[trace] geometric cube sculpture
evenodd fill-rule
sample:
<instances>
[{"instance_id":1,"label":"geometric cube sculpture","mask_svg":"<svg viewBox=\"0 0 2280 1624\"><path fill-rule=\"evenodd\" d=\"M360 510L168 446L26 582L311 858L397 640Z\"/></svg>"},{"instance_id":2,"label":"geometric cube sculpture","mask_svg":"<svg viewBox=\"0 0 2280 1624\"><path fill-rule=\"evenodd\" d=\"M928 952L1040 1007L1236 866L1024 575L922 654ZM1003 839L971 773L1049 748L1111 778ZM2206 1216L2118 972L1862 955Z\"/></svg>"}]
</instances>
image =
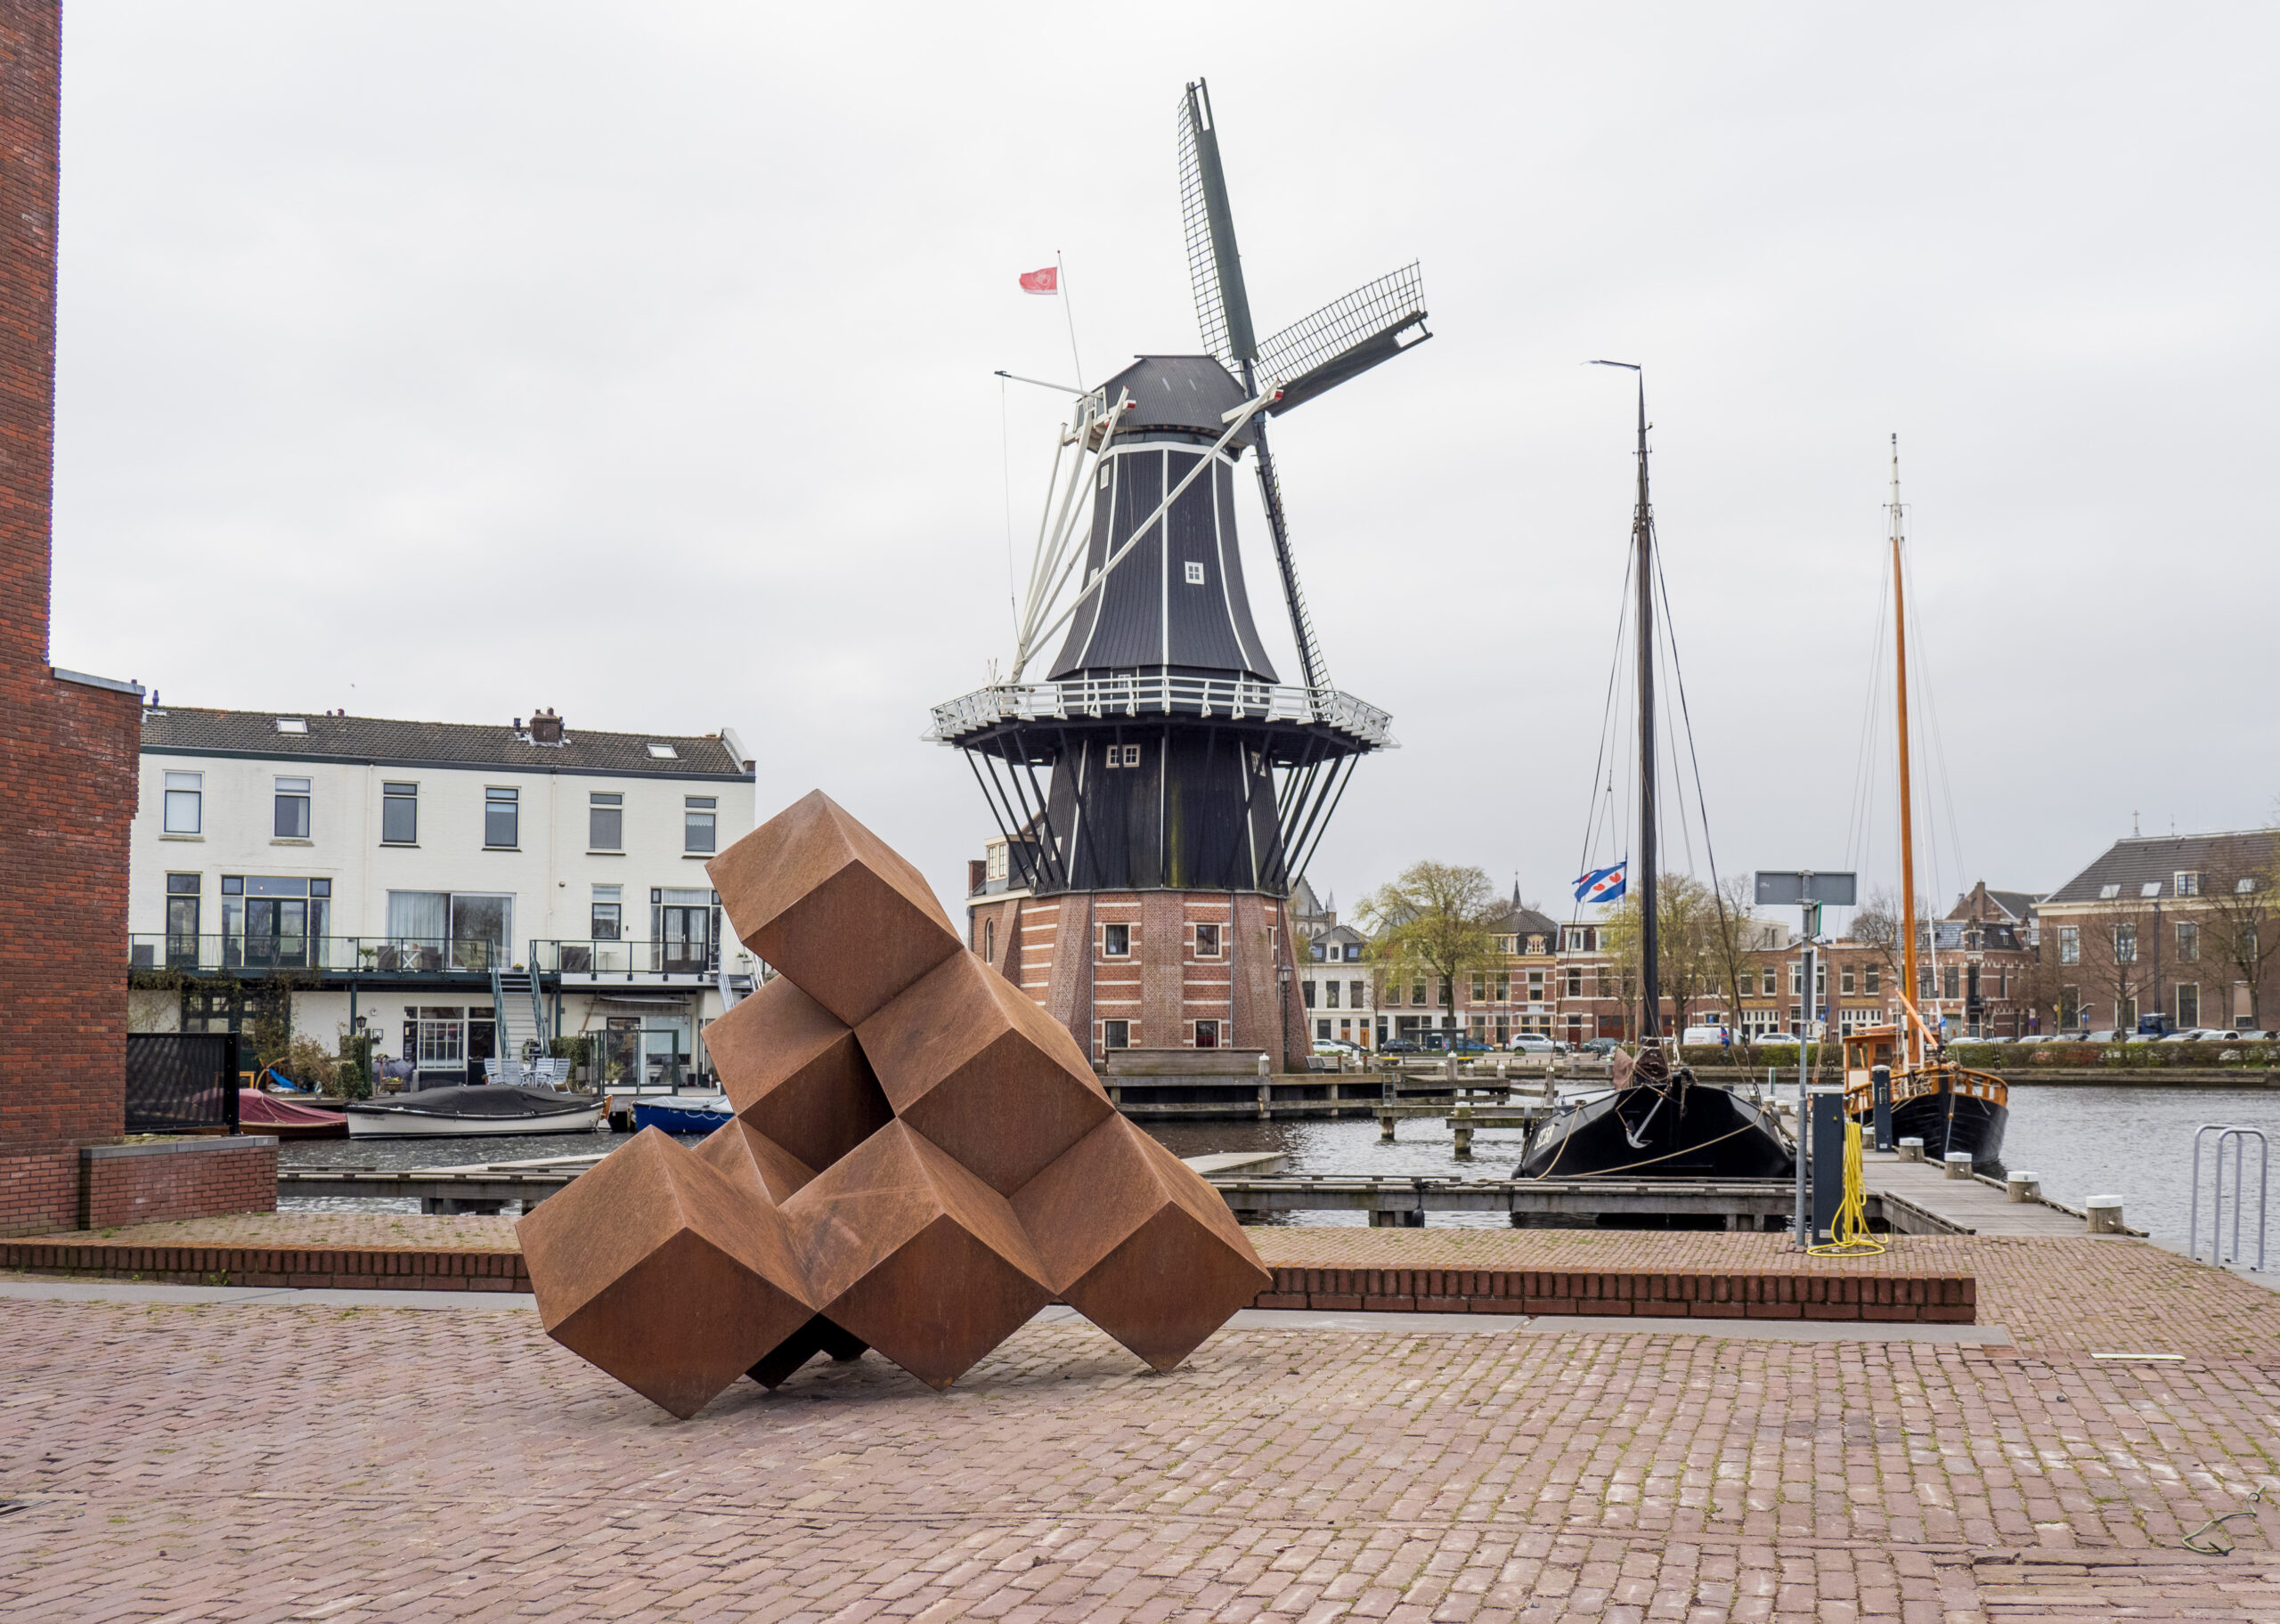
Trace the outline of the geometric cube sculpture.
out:
<instances>
[{"instance_id":1,"label":"geometric cube sculpture","mask_svg":"<svg viewBox=\"0 0 2280 1624\"><path fill-rule=\"evenodd\" d=\"M755 1188L770 1206L778 1206L815 1178L815 1170L741 1118L732 1118L704 1139L693 1153L745 1189Z\"/></svg>"},{"instance_id":2,"label":"geometric cube sculpture","mask_svg":"<svg viewBox=\"0 0 2280 1624\"><path fill-rule=\"evenodd\" d=\"M930 1385L942 1389L1054 1298L1034 1246L1006 1199L906 1123L885 1127L786 1202L783 1212L817 1311Z\"/></svg>"},{"instance_id":3,"label":"geometric cube sculpture","mask_svg":"<svg viewBox=\"0 0 2280 1624\"><path fill-rule=\"evenodd\" d=\"M1273 1277L1260 1263L1222 1197L1174 1154L1122 1116L1112 1116L1031 1181L1013 1200L1015 1212L1036 1243L1056 1295L1160 1371L1173 1368L1233 1314L1268 1287Z\"/></svg>"},{"instance_id":4,"label":"geometric cube sculpture","mask_svg":"<svg viewBox=\"0 0 2280 1624\"><path fill-rule=\"evenodd\" d=\"M964 946L923 878L859 823L817 792L738 841L707 867L738 934L778 973L707 1028L706 1044L735 1114L693 1149L655 1129L644 1132L521 1219L517 1228L546 1328L556 1339L680 1417L691 1415L744 1374L773 1389L821 1352L845 1360L873 1348L931 1386L946 1387L1050 1301L1063 1299L1157 1369L1169 1369L1270 1282L1222 1198L1173 1155L1118 1114L1068 1030Z\"/></svg>"},{"instance_id":5,"label":"geometric cube sculpture","mask_svg":"<svg viewBox=\"0 0 2280 1624\"><path fill-rule=\"evenodd\" d=\"M897 1119L918 1129L1002 1195L1010 1196L1116 1110L1066 1027L977 956L962 949L861 1023L856 1034Z\"/></svg>"},{"instance_id":6,"label":"geometric cube sculpture","mask_svg":"<svg viewBox=\"0 0 2280 1624\"><path fill-rule=\"evenodd\" d=\"M825 1168L890 1120L893 1113L853 1032L786 976L778 976L706 1027L705 1041L729 1100L740 1117L812 1169Z\"/></svg>"},{"instance_id":7,"label":"geometric cube sculpture","mask_svg":"<svg viewBox=\"0 0 2280 1624\"><path fill-rule=\"evenodd\" d=\"M525 1216L517 1226L545 1328L555 1339L680 1418L691 1417L812 1316L782 1214L660 1130L647 1130Z\"/></svg>"},{"instance_id":8,"label":"geometric cube sculpture","mask_svg":"<svg viewBox=\"0 0 2280 1624\"><path fill-rule=\"evenodd\" d=\"M964 944L923 875L818 791L759 827L707 865L708 874L743 942L842 1021L854 1026Z\"/></svg>"}]
</instances>

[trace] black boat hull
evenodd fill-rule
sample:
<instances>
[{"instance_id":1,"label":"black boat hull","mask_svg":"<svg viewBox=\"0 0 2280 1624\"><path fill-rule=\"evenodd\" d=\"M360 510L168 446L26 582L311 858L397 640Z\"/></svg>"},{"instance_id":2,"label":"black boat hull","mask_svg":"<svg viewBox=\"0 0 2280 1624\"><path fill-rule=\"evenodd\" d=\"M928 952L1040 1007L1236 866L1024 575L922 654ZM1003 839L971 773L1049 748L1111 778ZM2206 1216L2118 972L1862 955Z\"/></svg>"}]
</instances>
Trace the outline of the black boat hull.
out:
<instances>
[{"instance_id":1,"label":"black boat hull","mask_svg":"<svg viewBox=\"0 0 2280 1624\"><path fill-rule=\"evenodd\" d=\"M1918 1096L1892 1108L1893 1139L1921 1138L1926 1160L1940 1163L1950 1150L1970 1152L1975 1166L1999 1163L2007 1119L2007 1105L1943 1090L1940 1092ZM1873 1133L1873 1112L1860 1116L1865 1133Z\"/></svg>"},{"instance_id":2,"label":"black boat hull","mask_svg":"<svg viewBox=\"0 0 2280 1624\"><path fill-rule=\"evenodd\" d=\"M1794 1177L1795 1161L1770 1106L1722 1086L1698 1084L1663 1100L1649 1086L1624 1090L1568 1112L1549 1125L1524 1156L1516 1175L1523 1179L1578 1179L1613 1174L1681 1179L1756 1179Z\"/></svg>"}]
</instances>

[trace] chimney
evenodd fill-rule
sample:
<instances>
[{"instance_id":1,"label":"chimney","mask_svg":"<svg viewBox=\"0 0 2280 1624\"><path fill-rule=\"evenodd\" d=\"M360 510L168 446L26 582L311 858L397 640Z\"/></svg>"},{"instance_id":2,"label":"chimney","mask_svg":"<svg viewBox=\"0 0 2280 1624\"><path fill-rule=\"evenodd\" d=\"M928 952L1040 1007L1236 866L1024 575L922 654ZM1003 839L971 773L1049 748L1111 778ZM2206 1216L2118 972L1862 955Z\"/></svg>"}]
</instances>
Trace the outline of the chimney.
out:
<instances>
[{"instance_id":1,"label":"chimney","mask_svg":"<svg viewBox=\"0 0 2280 1624\"><path fill-rule=\"evenodd\" d=\"M559 744L562 741L563 726L560 718L549 707L542 710L534 710L530 722L530 734L533 743L542 744Z\"/></svg>"}]
</instances>

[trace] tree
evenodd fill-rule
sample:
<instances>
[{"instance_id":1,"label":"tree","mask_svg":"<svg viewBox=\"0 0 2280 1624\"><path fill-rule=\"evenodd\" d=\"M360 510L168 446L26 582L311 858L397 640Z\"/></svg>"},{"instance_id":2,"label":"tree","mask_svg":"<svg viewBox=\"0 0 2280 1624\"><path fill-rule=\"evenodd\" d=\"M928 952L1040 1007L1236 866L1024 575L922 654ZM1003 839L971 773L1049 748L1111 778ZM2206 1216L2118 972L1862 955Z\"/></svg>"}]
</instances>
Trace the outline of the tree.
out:
<instances>
[{"instance_id":1,"label":"tree","mask_svg":"<svg viewBox=\"0 0 2280 1624\"><path fill-rule=\"evenodd\" d=\"M1428 860L1413 864L1397 878L1365 897L1356 909L1356 922L1368 938L1370 959L1384 967L1389 982L1422 970L1438 977L1443 1011L1453 1019L1454 990L1459 977L1495 956L1495 924L1504 911L1486 873L1478 867L1445 865Z\"/></svg>"},{"instance_id":2,"label":"tree","mask_svg":"<svg viewBox=\"0 0 2280 1624\"><path fill-rule=\"evenodd\" d=\"M1725 886L1723 903L1707 884L1690 875L1665 873L1657 883L1657 969L1661 994L1672 1003L1673 1031L1683 1032L1692 1006L1724 991L1738 1009L1739 956L1747 948L1750 916L1747 882L1738 878ZM1601 940L1634 998L1640 979L1641 905L1637 892L1626 891L1603 921Z\"/></svg>"},{"instance_id":3,"label":"tree","mask_svg":"<svg viewBox=\"0 0 2280 1624\"><path fill-rule=\"evenodd\" d=\"M2280 920L2274 908L2276 881L2280 881L2280 843L2267 836L2260 842L2243 842L2227 861L2203 873L2201 882L2203 907L2193 915L2201 930L2203 954L2222 964L2248 988L2250 1027L2263 1026L2261 983L2267 965L2280 948ZM2229 1022L2234 1012L2227 1007L2223 1018ZM2228 987L2223 995L2229 1006L2231 990Z\"/></svg>"}]
</instances>

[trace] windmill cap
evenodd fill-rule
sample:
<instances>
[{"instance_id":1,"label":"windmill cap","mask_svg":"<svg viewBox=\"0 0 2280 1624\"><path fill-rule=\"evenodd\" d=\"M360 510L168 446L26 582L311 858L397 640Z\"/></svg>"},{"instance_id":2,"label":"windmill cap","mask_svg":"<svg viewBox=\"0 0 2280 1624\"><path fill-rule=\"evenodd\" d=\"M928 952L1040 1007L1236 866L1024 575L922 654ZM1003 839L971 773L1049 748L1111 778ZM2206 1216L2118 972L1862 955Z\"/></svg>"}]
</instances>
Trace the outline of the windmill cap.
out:
<instances>
[{"instance_id":1,"label":"windmill cap","mask_svg":"<svg viewBox=\"0 0 2280 1624\"><path fill-rule=\"evenodd\" d=\"M1226 413L1241 407L1247 398L1240 383L1216 357L1206 355L1142 356L1101 386L1112 407L1121 393L1128 393L1133 402L1116 430L1120 439L1155 430L1199 436L1209 444L1226 431ZM1253 443L1248 424L1229 443L1229 450L1242 450Z\"/></svg>"}]
</instances>

